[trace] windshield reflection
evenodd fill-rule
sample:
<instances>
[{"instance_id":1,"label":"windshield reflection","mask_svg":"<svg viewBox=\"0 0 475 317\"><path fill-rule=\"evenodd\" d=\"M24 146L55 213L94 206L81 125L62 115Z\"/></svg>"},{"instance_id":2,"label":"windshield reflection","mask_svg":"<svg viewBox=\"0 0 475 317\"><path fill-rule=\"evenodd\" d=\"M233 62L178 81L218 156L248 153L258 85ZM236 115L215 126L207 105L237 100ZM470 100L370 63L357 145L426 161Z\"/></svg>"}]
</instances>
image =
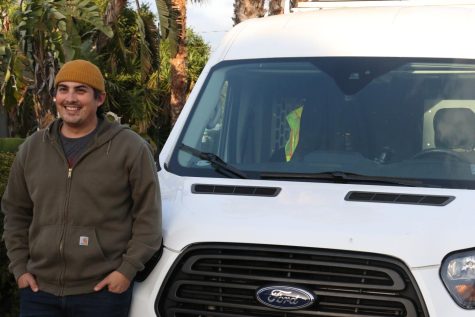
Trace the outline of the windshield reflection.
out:
<instances>
[{"instance_id":1,"label":"windshield reflection","mask_svg":"<svg viewBox=\"0 0 475 317\"><path fill-rule=\"evenodd\" d=\"M375 184L378 177L417 180L416 185L455 188L474 188L475 172L475 65L470 61L387 58L315 58L311 59L246 61L222 63L213 69L197 101L179 141L202 152L216 155L224 162L242 171L250 178L261 178L261 174L278 173L314 174L338 172L368 177L369 184L373 176ZM169 166L170 171L182 175L224 177L198 156L176 149Z\"/></svg>"}]
</instances>

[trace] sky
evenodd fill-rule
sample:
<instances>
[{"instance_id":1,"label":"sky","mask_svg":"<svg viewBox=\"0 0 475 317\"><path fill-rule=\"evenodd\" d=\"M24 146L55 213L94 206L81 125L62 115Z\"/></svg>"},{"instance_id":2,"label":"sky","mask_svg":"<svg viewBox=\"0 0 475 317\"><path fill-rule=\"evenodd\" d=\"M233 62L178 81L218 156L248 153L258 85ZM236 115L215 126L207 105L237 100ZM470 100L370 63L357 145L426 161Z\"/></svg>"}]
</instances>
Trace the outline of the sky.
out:
<instances>
[{"instance_id":1,"label":"sky","mask_svg":"<svg viewBox=\"0 0 475 317\"><path fill-rule=\"evenodd\" d=\"M204 38L205 42L209 43L212 49L215 49L225 34L232 28L233 24L232 18L234 10L233 7L234 0L206 0L201 4L192 3L187 5L187 19L188 27L190 27Z\"/></svg>"},{"instance_id":2,"label":"sky","mask_svg":"<svg viewBox=\"0 0 475 317\"><path fill-rule=\"evenodd\" d=\"M233 6L234 0L204 0L203 3L199 4L188 1L187 6L187 23L188 27L193 29L197 33L202 36L205 41L211 46L211 51L215 50L225 33L231 29L233 25L232 17L234 11ZM145 3L148 3L152 11L156 12L155 0L141 0Z\"/></svg>"}]
</instances>

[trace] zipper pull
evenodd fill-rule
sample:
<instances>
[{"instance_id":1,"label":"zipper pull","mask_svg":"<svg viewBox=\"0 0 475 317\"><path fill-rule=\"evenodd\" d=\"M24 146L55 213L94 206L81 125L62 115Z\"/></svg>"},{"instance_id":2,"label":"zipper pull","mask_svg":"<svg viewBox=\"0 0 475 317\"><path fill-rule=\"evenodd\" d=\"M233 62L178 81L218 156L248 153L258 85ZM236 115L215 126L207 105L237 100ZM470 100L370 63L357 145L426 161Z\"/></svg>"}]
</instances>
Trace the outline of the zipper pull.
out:
<instances>
[{"instance_id":1,"label":"zipper pull","mask_svg":"<svg viewBox=\"0 0 475 317\"><path fill-rule=\"evenodd\" d=\"M72 168L69 168L68 171L68 178L71 178L72 174Z\"/></svg>"}]
</instances>

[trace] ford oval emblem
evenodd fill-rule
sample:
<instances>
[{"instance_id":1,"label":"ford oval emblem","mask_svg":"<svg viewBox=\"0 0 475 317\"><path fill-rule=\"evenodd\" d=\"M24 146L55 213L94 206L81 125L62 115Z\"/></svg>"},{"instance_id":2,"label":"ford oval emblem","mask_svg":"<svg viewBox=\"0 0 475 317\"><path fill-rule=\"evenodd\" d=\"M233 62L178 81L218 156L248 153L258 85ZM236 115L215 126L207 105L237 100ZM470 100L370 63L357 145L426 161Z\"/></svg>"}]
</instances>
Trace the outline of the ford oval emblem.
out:
<instances>
[{"instance_id":1,"label":"ford oval emblem","mask_svg":"<svg viewBox=\"0 0 475 317\"><path fill-rule=\"evenodd\" d=\"M312 305L315 301L315 296L311 293L305 290L299 288L286 286L269 286L258 289L256 293L256 297L259 302L269 307L284 310L291 310L302 309Z\"/></svg>"}]
</instances>

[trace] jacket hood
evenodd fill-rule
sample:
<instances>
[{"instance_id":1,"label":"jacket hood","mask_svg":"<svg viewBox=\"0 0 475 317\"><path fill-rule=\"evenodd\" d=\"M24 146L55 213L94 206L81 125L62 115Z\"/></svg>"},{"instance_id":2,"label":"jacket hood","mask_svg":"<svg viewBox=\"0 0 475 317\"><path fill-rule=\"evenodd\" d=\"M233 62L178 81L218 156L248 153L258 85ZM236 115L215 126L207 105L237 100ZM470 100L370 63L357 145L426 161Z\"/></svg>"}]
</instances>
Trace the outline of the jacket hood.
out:
<instances>
[{"instance_id":1,"label":"jacket hood","mask_svg":"<svg viewBox=\"0 0 475 317\"><path fill-rule=\"evenodd\" d=\"M97 133L94 137L94 145L99 146L110 141L119 133L124 130L131 129L128 127L115 122L111 122L103 118L99 118L98 121ZM59 129L62 124L63 120L62 119L58 119L53 122L45 129L43 137L43 142L47 138L51 141L59 140Z\"/></svg>"}]
</instances>

